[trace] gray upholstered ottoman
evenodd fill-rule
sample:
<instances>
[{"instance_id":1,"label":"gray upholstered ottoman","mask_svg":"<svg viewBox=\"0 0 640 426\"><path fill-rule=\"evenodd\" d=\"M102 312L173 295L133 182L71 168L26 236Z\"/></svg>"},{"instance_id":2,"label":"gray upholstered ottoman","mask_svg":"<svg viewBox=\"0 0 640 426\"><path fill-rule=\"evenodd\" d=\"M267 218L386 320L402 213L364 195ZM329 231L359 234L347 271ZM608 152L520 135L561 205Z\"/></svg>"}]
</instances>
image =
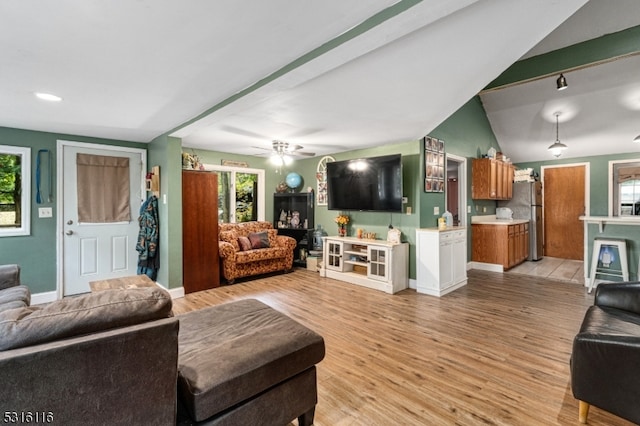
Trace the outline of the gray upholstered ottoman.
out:
<instances>
[{"instance_id":1,"label":"gray upholstered ottoman","mask_svg":"<svg viewBox=\"0 0 640 426\"><path fill-rule=\"evenodd\" d=\"M228 425L246 424L285 425L297 417L300 425L312 425L317 396L315 364L324 358L325 350L323 338L285 315L256 300L242 300L180 315L178 378L178 392L179 396L178 423L189 424L201 421L205 424Z\"/></svg>"}]
</instances>

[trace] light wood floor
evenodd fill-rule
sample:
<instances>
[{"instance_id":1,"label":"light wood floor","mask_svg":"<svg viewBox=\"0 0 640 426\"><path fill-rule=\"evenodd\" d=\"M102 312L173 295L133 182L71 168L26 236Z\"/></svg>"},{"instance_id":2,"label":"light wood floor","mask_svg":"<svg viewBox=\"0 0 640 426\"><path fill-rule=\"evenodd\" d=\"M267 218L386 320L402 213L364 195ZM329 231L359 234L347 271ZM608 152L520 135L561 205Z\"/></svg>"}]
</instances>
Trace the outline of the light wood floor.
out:
<instances>
[{"instance_id":1,"label":"light wood floor","mask_svg":"<svg viewBox=\"0 0 640 426\"><path fill-rule=\"evenodd\" d=\"M367 425L577 425L578 405L570 390L569 362L572 340L578 329L585 311L594 300L581 285L535 277L470 270L468 285L442 298L431 297L408 290L392 295L325 278L304 269L298 269L293 273L252 280L188 295L175 301L174 312L178 314L208 306L246 298L256 298L297 320L322 335L326 344L326 357L318 366L319 402L316 409L315 426ZM626 425L630 424L593 406L589 415L589 425Z\"/></svg>"}]
</instances>

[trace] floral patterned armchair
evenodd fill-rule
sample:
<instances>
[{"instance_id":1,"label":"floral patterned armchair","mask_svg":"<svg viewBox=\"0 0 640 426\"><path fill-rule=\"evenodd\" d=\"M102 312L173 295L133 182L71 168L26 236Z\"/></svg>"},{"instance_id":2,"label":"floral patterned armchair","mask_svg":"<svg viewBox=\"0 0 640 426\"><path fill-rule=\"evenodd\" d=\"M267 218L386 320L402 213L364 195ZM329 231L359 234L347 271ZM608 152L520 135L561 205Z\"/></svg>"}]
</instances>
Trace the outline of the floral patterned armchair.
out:
<instances>
[{"instance_id":1,"label":"floral patterned armchair","mask_svg":"<svg viewBox=\"0 0 640 426\"><path fill-rule=\"evenodd\" d=\"M292 268L294 251L297 244L295 239L287 236L278 235L270 222L262 221L254 221L241 223L219 223L219 253L222 263L221 267L224 278L231 284L237 278L279 271L289 272Z\"/></svg>"}]
</instances>

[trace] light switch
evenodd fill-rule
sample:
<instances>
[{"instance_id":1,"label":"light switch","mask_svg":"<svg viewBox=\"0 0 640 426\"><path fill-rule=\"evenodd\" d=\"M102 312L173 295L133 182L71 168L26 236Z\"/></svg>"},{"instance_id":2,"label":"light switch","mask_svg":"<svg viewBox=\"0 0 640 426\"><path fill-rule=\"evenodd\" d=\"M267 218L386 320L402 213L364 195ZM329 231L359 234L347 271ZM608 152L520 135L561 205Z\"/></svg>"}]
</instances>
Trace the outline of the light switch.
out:
<instances>
[{"instance_id":1,"label":"light switch","mask_svg":"<svg viewBox=\"0 0 640 426\"><path fill-rule=\"evenodd\" d=\"M51 218L52 216L52 208L50 207L39 207L38 210L39 218Z\"/></svg>"},{"instance_id":2,"label":"light switch","mask_svg":"<svg viewBox=\"0 0 640 426\"><path fill-rule=\"evenodd\" d=\"M439 213L440 211L439 206L435 206L434 209L434 215L438 215L441 213Z\"/></svg>"}]
</instances>

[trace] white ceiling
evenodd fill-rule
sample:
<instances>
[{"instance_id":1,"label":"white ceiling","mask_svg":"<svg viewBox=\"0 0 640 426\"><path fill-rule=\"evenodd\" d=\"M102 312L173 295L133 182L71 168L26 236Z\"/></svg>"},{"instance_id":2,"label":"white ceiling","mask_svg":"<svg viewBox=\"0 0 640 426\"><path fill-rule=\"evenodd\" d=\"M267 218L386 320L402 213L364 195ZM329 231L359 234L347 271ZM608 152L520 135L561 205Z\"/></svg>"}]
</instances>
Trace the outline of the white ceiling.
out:
<instances>
[{"instance_id":1,"label":"white ceiling","mask_svg":"<svg viewBox=\"0 0 640 426\"><path fill-rule=\"evenodd\" d=\"M302 145L318 155L421 138L433 129L477 93L517 59L640 24L640 3L632 0L592 1L565 23L574 30L559 29L547 39L543 39L584 4L587 0L434 0L306 1L286 0L206 1L145 0L118 2L59 0L55 2L25 1L0 3L0 46L4 58L0 73L0 126L144 142L166 133L182 138L184 146L245 154L257 154L275 138ZM511 145L513 131L503 121L515 121L512 113L506 117L501 102L516 103L525 84L483 95L491 123L505 153L515 159ZM549 145L555 139L554 128L543 120L551 101L538 98L513 108L521 111L520 129L530 129L531 135L521 139ZM577 93L581 78L593 82L593 76L580 76L578 71L567 76L570 88L562 93L573 93L575 103L582 99ZM32 96L35 91L51 92L64 98L61 103L45 103ZM561 139L571 147L572 129L561 123ZM344 43L322 47L342 35ZM349 36L362 27L368 31ZM586 124L581 133L593 132ZM456 81L455 90L446 83ZM527 92L539 95L540 88ZM602 90L616 91L607 85Z\"/></svg>"}]
</instances>

